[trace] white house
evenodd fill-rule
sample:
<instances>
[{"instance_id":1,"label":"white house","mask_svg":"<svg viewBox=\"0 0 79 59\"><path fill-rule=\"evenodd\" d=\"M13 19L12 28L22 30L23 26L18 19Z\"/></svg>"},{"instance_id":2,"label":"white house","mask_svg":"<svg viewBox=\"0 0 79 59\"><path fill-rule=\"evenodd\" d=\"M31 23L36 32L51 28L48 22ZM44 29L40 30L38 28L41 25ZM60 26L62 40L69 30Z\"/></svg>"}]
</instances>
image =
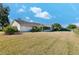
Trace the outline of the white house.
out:
<instances>
[{"instance_id":1,"label":"white house","mask_svg":"<svg viewBox=\"0 0 79 59\"><path fill-rule=\"evenodd\" d=\"M33 26L44 26L41 24L32 22L28 22L21 20L14 20L11 25L11 26L15 27L20 31L30 31L31 30Z\"/></svg>"}]
</instances>

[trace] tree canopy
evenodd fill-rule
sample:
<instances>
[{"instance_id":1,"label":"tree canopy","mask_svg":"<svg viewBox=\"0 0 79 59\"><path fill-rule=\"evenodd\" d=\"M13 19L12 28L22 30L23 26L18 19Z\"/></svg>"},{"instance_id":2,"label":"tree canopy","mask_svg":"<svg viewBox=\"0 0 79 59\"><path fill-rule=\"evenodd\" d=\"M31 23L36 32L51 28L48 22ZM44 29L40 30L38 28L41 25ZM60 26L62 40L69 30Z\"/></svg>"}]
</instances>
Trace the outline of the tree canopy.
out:
<instances>
[{"instance_id":1,"label":"tree canopy","mask_svg":"<svg viewBox=\"0 0 79 59\"><path fill-rule=\"evenodd\" d=\"M8 26L10 23L8 18L10 9L8 8L10 7L4 7L3 4L0 4L0 23L2 27L2 28Z\"/></svg>"},{"instance_id":2,"label":"tree canopy","mask_svg":"<svg viewBox=\"0 0 79 59\"><path fill-rule=\"evenodd\" d=\"M62 26L58 23L54 23L53 25L52 23L52 28L54 31L58 31L61 30Z\"/></svg>"},{"instance_id":3,"label":"tree canopy","mask_svg":"<svg viewBox=\"0 0 79 59\"><path fill-rule=\"evenodd\" d=\"M70 24L66 27L69 29L73 29L77 28L77 26L73 24Z\"/></svg>"}]
</instances>

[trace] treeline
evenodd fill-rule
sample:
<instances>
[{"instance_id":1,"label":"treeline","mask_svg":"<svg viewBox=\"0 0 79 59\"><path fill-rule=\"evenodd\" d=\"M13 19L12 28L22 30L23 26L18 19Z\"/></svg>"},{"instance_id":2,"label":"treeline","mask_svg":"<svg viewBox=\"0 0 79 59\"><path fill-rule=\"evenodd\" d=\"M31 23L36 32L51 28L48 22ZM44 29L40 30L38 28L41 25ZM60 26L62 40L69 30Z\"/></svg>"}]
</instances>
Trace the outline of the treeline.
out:
<instances>
[{"instance_id":1,"label":"treeline","mask_svg":"<svg viewBox=\"0 0 79 59\"><path fill-rule=\"evenodd\" d=\"M51 27L45 26L36 26L32 27L32 30L30 31L35 32L39 32L47 30L52 31L72 31L77 28L77 26L73 24L69 24L66 28L62 27L62 25L58 23L55 23L50 26Z\"/></svg>"}]
</instances>

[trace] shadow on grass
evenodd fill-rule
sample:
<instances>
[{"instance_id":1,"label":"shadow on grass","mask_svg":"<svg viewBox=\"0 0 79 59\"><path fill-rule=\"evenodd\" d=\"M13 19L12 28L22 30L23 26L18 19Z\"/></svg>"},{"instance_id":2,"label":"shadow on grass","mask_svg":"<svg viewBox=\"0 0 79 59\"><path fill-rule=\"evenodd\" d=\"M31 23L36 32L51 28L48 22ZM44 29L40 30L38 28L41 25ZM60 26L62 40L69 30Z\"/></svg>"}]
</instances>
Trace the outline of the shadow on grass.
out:
<instances>
[{"instance_id":1,"label":"shadow on grass","mask_svg":"<svg viewBox=\"0 0 79 59\"><path fill-rule=\"evenodd\" d=\"M22 35L22 32L17 32L13 34L4 33L4 35Z\"/></svg>"}]
</instances>

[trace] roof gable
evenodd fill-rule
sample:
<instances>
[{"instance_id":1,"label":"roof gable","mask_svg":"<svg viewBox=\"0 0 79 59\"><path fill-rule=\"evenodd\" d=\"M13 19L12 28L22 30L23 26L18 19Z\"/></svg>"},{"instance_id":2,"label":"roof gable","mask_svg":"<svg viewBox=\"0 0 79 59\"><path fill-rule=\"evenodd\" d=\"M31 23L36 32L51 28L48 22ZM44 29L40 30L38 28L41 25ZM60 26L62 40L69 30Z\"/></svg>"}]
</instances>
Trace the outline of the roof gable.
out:
<instances>
[{"instance_id":1,"label":"roof gable","mask_svg":"<svg viewBox=\"0 0 79 59\"><path fill-rule=\"evenodd\" d=\"M27 22L23 20L13 20L15 21L21 25L22 26L32 27L35 26L43 26L45 25L37 23L31 22Z\"/></svg>"}]
</instances>

